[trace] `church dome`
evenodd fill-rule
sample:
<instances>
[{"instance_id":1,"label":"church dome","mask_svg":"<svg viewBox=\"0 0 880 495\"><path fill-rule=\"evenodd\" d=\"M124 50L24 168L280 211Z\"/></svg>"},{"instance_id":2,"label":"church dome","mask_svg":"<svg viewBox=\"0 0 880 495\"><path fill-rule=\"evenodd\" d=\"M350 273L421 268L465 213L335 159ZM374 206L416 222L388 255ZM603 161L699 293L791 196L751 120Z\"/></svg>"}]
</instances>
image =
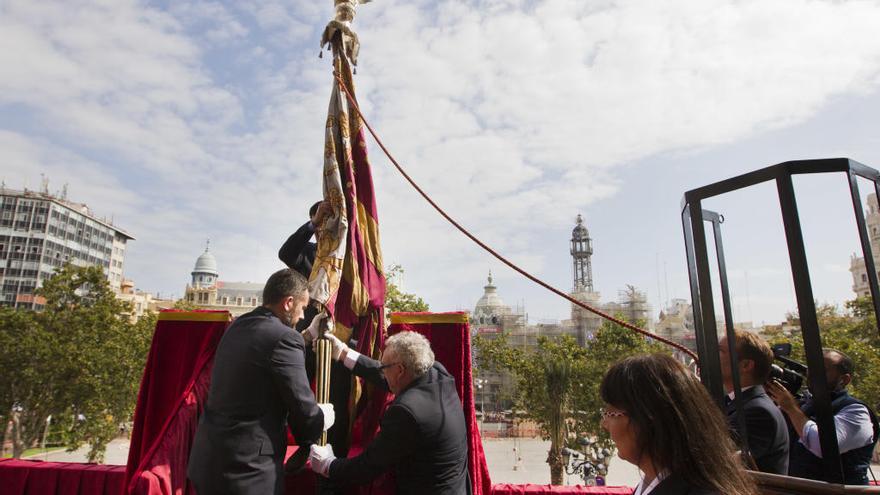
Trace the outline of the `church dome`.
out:
<instances>
[{"instance_id":1,"label":"church dome","mask_svg":"<svg viewBox=\"0 0 880 495\"><path fill-rule=\"evenodd\" d=\"M493 279L490 271L488 278L488 283L484 288L484 293L476 304L473 315L474 323L500 323L500 317L511 313L510 307L506 306L503 301L497 293L497 288L493 283Z\"/></svg>"},{"instance_id":2,"label":"church dome","mask_svg":"<svg viewBox=\"0 0 880 495\"><path fill-rule=\"evenodd\" d=\"M497 287L492 284L493 279L490 272L488 279L488 285L484 286L484 293L478 301L476 305L475 312L479 312L480 309L487 308L499 308L504 306L503 301L497 293Z\"/></svg>"},{"instance_id":3,"label":"church dome","mask_svg":"<svg viewBox=\"0 0 880 495\"><path fill-rule=\"evenodd\" d=\"M219 275L216 259L212 253L211 254L207 246L205 251L197 260L193 270L193 274L199 273L215 275L215 276Z\"/></svg>"}]
</instances>

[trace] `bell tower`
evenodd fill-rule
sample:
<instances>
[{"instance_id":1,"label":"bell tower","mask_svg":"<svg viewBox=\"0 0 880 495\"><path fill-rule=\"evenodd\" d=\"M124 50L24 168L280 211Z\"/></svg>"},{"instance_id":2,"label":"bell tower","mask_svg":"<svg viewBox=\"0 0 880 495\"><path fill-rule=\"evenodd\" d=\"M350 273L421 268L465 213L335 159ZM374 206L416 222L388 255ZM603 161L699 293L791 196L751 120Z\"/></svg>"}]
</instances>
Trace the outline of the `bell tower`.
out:
<instances>
[{"instance_id":1,"label":"bell tower","mask_svg":"<svg viewBox=\"0 0 880 495\"><path fill-rule=\"evenodd\" d=\"M573 265L573 288L574 292L594 292L592 274L591 261L591 257L593 253L592 242L588 230L583 224L583 217L578 213L576 220L576 225L572 232L572 237L570 243L570 253L572 257Z\"/></svg>"}]
</instances>

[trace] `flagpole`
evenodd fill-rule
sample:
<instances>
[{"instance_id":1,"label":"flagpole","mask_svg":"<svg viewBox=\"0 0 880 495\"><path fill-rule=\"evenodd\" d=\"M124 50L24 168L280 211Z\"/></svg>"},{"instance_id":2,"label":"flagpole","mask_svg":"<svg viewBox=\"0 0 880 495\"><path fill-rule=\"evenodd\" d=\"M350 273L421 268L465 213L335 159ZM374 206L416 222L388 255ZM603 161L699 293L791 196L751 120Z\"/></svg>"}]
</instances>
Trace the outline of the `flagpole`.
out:
<instances>
[{"instance_id":1,"label":"flagpole","mask_svg":"<svg viewBox=\"0 0 880 495\"><path fill-rule=\"evenodd\" d=\"M359 42L357 34L350 28L356 13L356 9L359 4L367 3L371 0L334 0L335 16L327 25L322 36L321 43L322 51L325 46L332 45L334 57L346 57L355 67L359 50ZM335 323L331 321L334 312L325 307L325 312L331 316L322 320L319 336L315 343L316 359L316 399L318 403L330 403L330 389L332 354L332 345L327 337ZM327 432L323 431L319 445L327 445ZM320 236L317 241L320 245L321 239L325 236ZM334 61L334 72L337 65ZM325 226L319 225L319 230Z\"/></svg>"},{"instance_id":2,"label":"flagpole","mask_svg":"<svg viewBox=\"0 0 880 495\"><path fill-rule=\"evenodd\" d=\"M319 403L330 403L330 368L332 360L331 351L333 347L326 335L330 332L327 323L328 319L324 318L320 324L319 337L316 341L316 401ZM327 445L327 432L328 431L324 430L318 445Z\"/></svg>"}]
</instances>

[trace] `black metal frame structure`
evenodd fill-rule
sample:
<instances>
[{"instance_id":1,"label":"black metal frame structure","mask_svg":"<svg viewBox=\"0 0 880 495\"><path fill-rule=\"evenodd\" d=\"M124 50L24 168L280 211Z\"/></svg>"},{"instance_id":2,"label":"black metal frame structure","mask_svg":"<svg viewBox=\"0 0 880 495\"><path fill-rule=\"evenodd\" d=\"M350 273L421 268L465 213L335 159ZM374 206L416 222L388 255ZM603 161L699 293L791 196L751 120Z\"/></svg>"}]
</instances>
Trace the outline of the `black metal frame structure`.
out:
<instances>
[{"instance_id":1,"label":"black metal frame structure","mask_svg":"<svg viewBox=\"0 0 880 495\"><path fill-rule=\"evenodd\" d=\"M810 373L825 376L821 337L792 176L804 174L843 173L847 178L875 314L880 322L880 288L858 186L859 176L874 183L874 193L880 198L880 172L855 161L844 158L784 162L685 192L681 205L681 211L689 274L697 349L700 359L700 379L721 407L725 396L723 387L717 337L716 312L712 290L709 253L706 237L706 222L711 222L715 243L724 319L731 363L737 363L732 314L721 234L722 215L702 209L702 202L706 199L775 180L786 239L807 363ZM821 447L827 472L836 473L841 484L843 476L830 402L830 392L823 381L813 384L814 400ZM741 406L737 366L731 366L736 408ZM749 452L743 433L743 452ZM740 424L741 431L745 432L745 424Z\"/></svg>"}]
</instances>

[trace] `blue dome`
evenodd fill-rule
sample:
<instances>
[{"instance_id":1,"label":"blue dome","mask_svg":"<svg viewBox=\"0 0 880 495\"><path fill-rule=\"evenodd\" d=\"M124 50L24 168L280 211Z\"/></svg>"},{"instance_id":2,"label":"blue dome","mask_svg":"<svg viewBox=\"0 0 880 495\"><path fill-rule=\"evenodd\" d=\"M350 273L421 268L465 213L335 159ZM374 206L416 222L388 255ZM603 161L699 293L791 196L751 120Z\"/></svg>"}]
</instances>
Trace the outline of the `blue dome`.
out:
<instances>
[{"instance_id":1,"label":"blue dome","mask_svg":"<svg viewBox=\"0 0 880 495\"><path fill-rule=\"evenodd\" d=\"M207 247L205 251L197 260L192 274L200 273L198 274L209 274L217 276L219 275L216 259Z\"/></svg>"}]
</instances>

